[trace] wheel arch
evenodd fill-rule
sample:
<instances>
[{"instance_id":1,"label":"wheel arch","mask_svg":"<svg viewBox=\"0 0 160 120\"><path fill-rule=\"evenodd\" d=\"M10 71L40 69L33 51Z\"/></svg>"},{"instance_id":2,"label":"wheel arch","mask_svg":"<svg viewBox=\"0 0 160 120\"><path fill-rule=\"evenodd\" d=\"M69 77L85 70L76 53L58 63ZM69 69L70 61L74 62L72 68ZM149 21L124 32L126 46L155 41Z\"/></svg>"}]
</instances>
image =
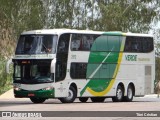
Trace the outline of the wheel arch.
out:
<instances>
[{"instance_id":1,"label":"wheel arch","mask_svg":"<svg viewBox=\"0 0 160 120\"><path fill-rule=\"evenodd\" d=\"M115 102L119 102L123 101L124 93L125 95L125 88L123 83L121 82L120 81L117 85L117 87L115 91L116 91L115 95L116 96L112 97L112 101Z\"/></svg>"},{"instance_id":2,"label":"wheel arch","mask_svg":"<svg viewBox=\"0 0 160 120\"><path fill-rule=\"evenodd\" d=\"M78 93L78 89L76 83L73 82L69 84L68 91L71 86L75 88L76 92L77 93Z\"/></svg>"},{"instance_id":3,"label":"wheel arch","mask_svg":"<svg viewBox=\"0 0 160 120\"><path fill-rule=\"evenodd\" d=\"M70 103L74 102L74 101L77 97L77 85L74 83L68 83L68 97L60 98L58 99L63 103Z\"/></svg>"}]
</instances>

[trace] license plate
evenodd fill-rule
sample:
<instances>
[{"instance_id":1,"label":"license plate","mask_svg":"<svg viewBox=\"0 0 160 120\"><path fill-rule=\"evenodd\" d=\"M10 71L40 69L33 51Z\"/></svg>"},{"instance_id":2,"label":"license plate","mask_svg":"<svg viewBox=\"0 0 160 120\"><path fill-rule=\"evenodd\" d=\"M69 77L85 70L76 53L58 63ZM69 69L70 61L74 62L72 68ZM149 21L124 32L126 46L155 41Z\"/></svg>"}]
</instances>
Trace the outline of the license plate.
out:
<instances>
[{"instance_id":1,"label":"license plate","mask_svg":"<svg viewBox=\"0 0 160 120\"><path fill-rule=\"evenodd\" d=\"M28 96L35 96L35 94L28 94Z\"/></svg>"}]
</instances>

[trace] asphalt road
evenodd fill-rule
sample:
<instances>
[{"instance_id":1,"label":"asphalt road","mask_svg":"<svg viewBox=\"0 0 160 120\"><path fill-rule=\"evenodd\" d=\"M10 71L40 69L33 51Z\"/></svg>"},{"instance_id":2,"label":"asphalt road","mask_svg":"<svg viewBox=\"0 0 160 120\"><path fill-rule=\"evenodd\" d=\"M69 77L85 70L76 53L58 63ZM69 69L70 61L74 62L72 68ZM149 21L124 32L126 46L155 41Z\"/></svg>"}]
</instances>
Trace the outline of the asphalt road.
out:
<instances>
[{"instance_id":1,"label":"asphalt road","mask_svg":"<svg viewBox=\"0 0 160 120\"><path fill-rule=\"evenodd\" d=\"M106 99L104 103L92 103L90 100L86 103L81 103L77 98L74 103L66 104L62 104L59 100L53 99L46 100L43 104L33 104L29 99L23 98L0 99L0 108L1 114L5 111L10 111L14 112L18 111L19 112L24 111L31 112L35 111L38 112L47 111L43 114L51 115L51 117L56 116L54 119L55 120L55 118L59 120L60 119L68 119L66 120L75 119L82 119L83 117L83 120L87 119L93 120L98 119L102 114L103 118L109 116L108 119L121 120L125 119L132 119L133 120L138 119L142 119L146 120L146 119L150 120L154 119L156 120L160 119L160 117L155 117L157 116L155 115L160 116L160 98L152 97L139 97L133 99L133 102L121 102L117 103L113 102L110 98ZM94 112L89 112L87 113L83 111L85 111L92 111ZM131 118L130 117L130 115L130 114L134 116ZM58 111L66 111L64 112L56 112ZM97 112L99 111L105 111L103 112ZM89 118L87 115L85 114L89 114ZM53 119L51 118L46 118L49 119ZM128 118L125 116L129 116ZM38 120L41 118L37 118ZM125 114L123 115L120 114ZM5 119L7 118L2 118Z\"/></svg>"}]
</instances>

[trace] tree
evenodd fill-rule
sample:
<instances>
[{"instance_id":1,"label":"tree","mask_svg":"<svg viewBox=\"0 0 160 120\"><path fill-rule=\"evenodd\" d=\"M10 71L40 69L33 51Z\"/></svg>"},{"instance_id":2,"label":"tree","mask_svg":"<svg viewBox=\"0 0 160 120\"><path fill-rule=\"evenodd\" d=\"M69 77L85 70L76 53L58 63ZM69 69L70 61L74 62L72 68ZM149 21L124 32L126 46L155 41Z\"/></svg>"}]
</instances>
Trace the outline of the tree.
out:
<instances>
[{"instance_id":1,"label":"tree","mask_svg":"<svg viewBox=\"0 0 160 120\"><path fill-rule=\"evenodd\" d=\"M160 17L160 8L159 10L160 6L160 1L157 1L155 0L155 4L154 4L155 6L154 7L156 8L157 16L156 15L153 21L152 20L151 26L151 28L152 26L151 31L154 36L155 46L155 56L156 54L155 61L156 59L155 63L156 62L155 68L156 72L155 75L156 73L155 80L155 87L156 85L160 80L160 21L159 23Z\"/></svg>"},{"instance_id":2,"label":"tree","mask_svg":"<svg viewBox=\"0 0 160 120\"><path fill-rule=\"evenodd\" d=\"M0 22L1 35L0 36L0 56L6 59L10 57L14 52L15 46L16 41L20 33L24 31L24 30L39 29L43 28L45 23L45 17L43 3L41 0L24 0L26 1L20 0L0 0Z\"/></svg>"},{"instance_id":3,"label":"tree","mask_svg":"<svg viewBox=\"0 0 160 120\"><path fill-rule=\"evenodd\" d=\"M127 1L129 0L113 0L110 2L106 2L106 0L101 0L103 1L97 1L100 9L99 14L100 12L101 16L98 21L99 21L99 23L96 29L101 29L106 31L110 30L128 32L134 32L147 33L150 28L150 24L153 20L157 14L155 11L156 8L155 8L149 5L152 4L152 0L136 0L129 2Z\"/></svg>"},{"instance_id":4,"label":"tree","mask_svg":"<svg viewBox=\"0 0 160 120\"><path fill-rule=\"evenodd\" d=\"M6 62L14 53L15 48L18 36L19 36L19 34L25 30L35 29L39 29L43 28L45 20L44 9L43 4L41 0L0 0L0 67L0 95L3 91L4 92L10 88L12 82L11 79L12 74L6 74L5 70L5 66Z\"/></svg>"}]
</instances>

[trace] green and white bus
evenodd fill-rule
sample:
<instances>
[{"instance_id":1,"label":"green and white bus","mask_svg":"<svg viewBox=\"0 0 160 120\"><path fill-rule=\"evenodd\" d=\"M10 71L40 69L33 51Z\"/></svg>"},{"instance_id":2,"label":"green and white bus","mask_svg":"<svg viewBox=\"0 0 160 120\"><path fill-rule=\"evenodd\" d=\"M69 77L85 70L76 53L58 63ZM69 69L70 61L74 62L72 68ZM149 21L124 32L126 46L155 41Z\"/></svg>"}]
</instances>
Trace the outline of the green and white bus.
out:
<instances>
[{"instance_id":1,"label":"green and white bus","mask_svg":"<svg viewBox=\"0 0 160 120\"><path fill-rule=\"evenodd\" d=\"M86 30L62 29L45 29L43 30L36 30L23 32L20 36L15 53L15 57L13 58L14 70L13 76L14 94L15 98L30 98L33 103L43 103L46 99L53 98L57 98L63 103L72 103L77 97L82 102L86 102L90 98L92 102L103 102L107 98L112 98L113 102L132 101L134 96L143 96L154 92L155 68L155 57L153 36L146 34L115 32L105 32Z\"/></svg>"}]
</instances>

